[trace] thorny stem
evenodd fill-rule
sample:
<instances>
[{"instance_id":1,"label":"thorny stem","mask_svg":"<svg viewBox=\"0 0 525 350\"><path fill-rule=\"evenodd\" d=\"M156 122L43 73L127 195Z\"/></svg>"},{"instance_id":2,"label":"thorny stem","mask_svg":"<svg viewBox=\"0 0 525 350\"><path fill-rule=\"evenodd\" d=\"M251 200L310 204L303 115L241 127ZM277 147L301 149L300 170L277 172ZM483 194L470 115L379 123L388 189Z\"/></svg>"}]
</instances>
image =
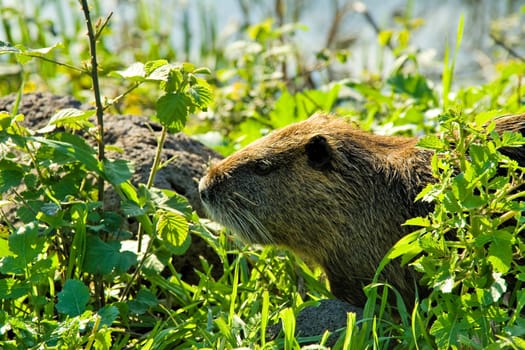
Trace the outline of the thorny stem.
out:
<instances>
[{"instance_id":1,"label":"thorny stem","mask_svg":"<svg viewBox=\"0 0 525 350\"><path fill-rule=\"evenodd\" d=\"M85 19L88 32L91 66L91 76L93 84L93 89L95 97L98 137L97 135L98 151L98 160L102 162L105 158L104 129L103 115L104 109L101 99L98 71L98 66L96 50L96 44L97 38L100 33L95 33L91 19L87 0L80 0ZM100 176L98 179L98 201L102 202L104 198L104 179ZM110 13L105 22L103 28L113 13Z\"/></svg>"},{"instance_id":2,"label":"thorny stem","mask_svg":"<svg viewBox=\"0 0 525 350\"><path fill-rule=\"evenodd\" d=\"M97 57L96 48L97 37L101 32L95 33L91 19L87 0L79 0L81 4L85 19L88 32L90 54L91 68L90 70L95 98L97 125L97 129L98 159L101 163L105 158L104 129L104 123L103 118L104 110L102 102L99 82ZM98 297L99 303L101 307L105 305L104 287L104 283L100 280L95 287ZM104 179L102 176L98 176L98 201L103 203L104 197ZM111 12L104 24L105 25L111 16Z\"/></svg>"}]
</instances>

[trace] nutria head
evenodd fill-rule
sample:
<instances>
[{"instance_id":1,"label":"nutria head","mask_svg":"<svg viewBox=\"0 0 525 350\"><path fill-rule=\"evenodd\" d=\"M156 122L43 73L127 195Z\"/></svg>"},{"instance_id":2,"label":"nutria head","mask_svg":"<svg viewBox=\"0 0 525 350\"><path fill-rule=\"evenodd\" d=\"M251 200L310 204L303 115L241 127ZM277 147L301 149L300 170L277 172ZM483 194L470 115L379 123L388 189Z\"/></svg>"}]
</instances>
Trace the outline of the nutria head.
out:
<instances>
[{"instance_id":1,"label":"nutria head","mask_svg":"<svg viewBox=\"0 0 525 350\"><path fill-rule=\"evenodd\" d=\"M326 270L334 295L358 304L363 304L362 285L370 283L379 262L387 251L406 231L401 224L408 218L426 213L430 207L414 203L414 198L432 177L428 168L430 153L415 148L416 139L373 135L357 129L340 119L324 114L317 114L306 120L273 132L211 167L208 173L200 182L199 189L203 203L211 218L225 226L249 243L272 244L288 247L320 264Z\"/></svg>"}]
</instances>

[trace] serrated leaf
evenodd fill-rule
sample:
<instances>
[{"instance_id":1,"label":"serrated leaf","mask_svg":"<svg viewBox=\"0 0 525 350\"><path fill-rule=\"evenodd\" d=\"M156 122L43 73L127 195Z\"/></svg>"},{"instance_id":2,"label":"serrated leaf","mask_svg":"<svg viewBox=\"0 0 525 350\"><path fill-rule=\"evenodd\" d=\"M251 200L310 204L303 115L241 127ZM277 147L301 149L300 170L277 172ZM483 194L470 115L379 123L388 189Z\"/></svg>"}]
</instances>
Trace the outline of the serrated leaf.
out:
<instances>
[{"instance_id":1,"label":"serrated leaf","mask_svg":"<svg viewBox=\"0 0 525 350\"><path fill-rule=\"evenodd\" d=\"M85 111L74 108L66 108L59 111L52 116L48 123L48 126L44 128L39 130L39 132L46 132L51 131L52 127L65 127L74 130L79 130L92 128L94 125L88 120L97 112L94 110L89 110Z\"/></svg>"},{"instance_id":2,"label":"serrated leaf","mask_svg":"<svg viewBox=\"0 0 525 350\"><path fill-rule=\"evenodd\" d=\"M122 78L133 81L143 81L147 75L144 64L140 62L132 63L129 67L124 70L120 70L114 71L110 73L110 76L113 76Z\"/></svg>"},{"instance_id":3,"label":"serrated leaf","mask_svg":"<svg viewBox=\"0 0 525 350\"><path fill-rule=\"evenodd\" d=\"M442 150L446 148L446 144L437 136L433 135L428 135L419 139L417 146L419 147L437 150Z\"/></svg>"},{"instance_id":4,"label":"serrated leaf","mask_svg":"<svg viewBox=\"0 0 525 350\"><path fill-rule=\"evenodd\" d=\"M164 66L168 65L168 61L164 59L158 59L160 60L155 60L146 62L144 66L144 69L147 76L149 75L157 69L163 66Z\"/></svg>"},{"instance_id":5,"label":"serrated leaf","mask_svg":"<svg viewBox=\"0 0 525 350\"><path fill-rule=\"evenodd\" d=\"M187 219L182 215L175 213L163 211L158 215L157 227L157 231L160 237L163 241L171 246L170 248L175 248L175 249L183 247L188 237L189 225Z\"/></svg>"},{"instance_id":6,"label":"serrated leaf","mask_svg":"<svg viewBox=\"0 0 525 350\"><path fill-rule=\"evenodd\" d=\"M170 64L165 64L158 67L157 67L153 70L148 75L146 79L148 81L161 81L165 82L169 79L171 70L174 67Z\"/></svg>"},{"instance_id":7,"label":"serrated leaf","mask_svg":"<svg viewBox=\"0 0 525 350\"><path fill-rule=\"evenodd\" d=\"M103 162L104 169L104 173L106 177L110 183L117 186L131 178L133 171L130 162L122 159L112 160L105 159Z\"/></svg>"},{"instance_id":8,"label":"serrated leaf","mask_svg":"<svg viewBox=\"0 0 525 350\"><path fill-rule=\"evenodd\" d=\"M386 255L386 257L381 263L381 269L390 260L392 260L402 255L402 264L404 265L414 257L420 253L421 253L422 249L418 241L419 233L420 232L416 231L406 235L399 240L389 251Z\"/></svg>"},{"instance_id":9,"label":"serrated leaf","mask_svg":"<svg viewBox=\"0 0 525 350\"><path fill-rule=\"evenodd\" d=\"M195 102L198 107L202 109L209 105L211 103L212 99L211 91L210 90L207 86L203 85L194 85L189 88L189 93Z\"/></svg>"},{"instance_id":10,"label":"serrated leaf","mask_svg":"<svg viewBox=\"0 0 525 350\"><path fill-rule=\"evenodd\" d=\"M188 111L192 104L190 99L185 95L181 93L172 93L161 96L157 102L157 117L160 123L171 133L175 133L181 131L184 127L187 121Z\"/></svg>"},{"instance_id":11,"label":"serrated leaf","mask_svg":"<svg viewBox=\"0 0 525 350\"><path fill-rule=\"evenodd\" d=\"M68 138L63 138L64 141L60 141L56 140L48 139L41 137L28 137L28 140L38 143L40 143L52 148L60 154L68 158L73 161L77 161L83 164L88 170L93 171L99 174L102 174L100 170L99 162L95 156L94 152L92 148L87 149L83 147L79 147L77 143L64 142ZM78 137L78 136L70 134L70 137Z\"/></svg>"},{"instance_id":12,"label":"serrated leaf","mask_svg":"<svg viewBox=\"0 0 525 350\"><path fill-rule=\"evenodd\" d=\"M58 302L56 306L57 311L68 316L73 317L81 315L86 309L87 304L90 296L88 287L82 282L78 280L71 279L66 281L62 290L57 296L58 298Z\"/></svg>"}]
</instances>

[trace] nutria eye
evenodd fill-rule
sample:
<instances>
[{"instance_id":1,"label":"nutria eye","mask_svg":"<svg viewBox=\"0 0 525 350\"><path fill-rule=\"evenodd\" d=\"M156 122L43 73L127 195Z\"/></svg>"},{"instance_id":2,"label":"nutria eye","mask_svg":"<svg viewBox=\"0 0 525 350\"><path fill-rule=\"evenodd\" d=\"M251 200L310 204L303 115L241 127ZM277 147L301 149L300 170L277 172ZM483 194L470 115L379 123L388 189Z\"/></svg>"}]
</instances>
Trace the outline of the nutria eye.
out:
<instances>
[{"instance_id":1,"label":"nutria eye","mask_svg":"<svg viewBox=\"0 0 525 350\"><path fill-rule=\"evenodd\" d=\"M331 159L332 155L332 151L325 137L320 135L316 135L311 138L305 146L305 150L308 158L309 163L312 167L316 169L320 169L327 165Z\"/></svg>"},{"instance_id":2,"label":"nutria eye","mask_svg":"<svg viewBox=\"0 0 525 350\"><path fill-rule=\"evenodd\" d=\"M262 176L269 174L274 168L271 162L267 160L259 160L255 162L254 161L253 168L255 173Z\"/></svg>"}]
</instances>

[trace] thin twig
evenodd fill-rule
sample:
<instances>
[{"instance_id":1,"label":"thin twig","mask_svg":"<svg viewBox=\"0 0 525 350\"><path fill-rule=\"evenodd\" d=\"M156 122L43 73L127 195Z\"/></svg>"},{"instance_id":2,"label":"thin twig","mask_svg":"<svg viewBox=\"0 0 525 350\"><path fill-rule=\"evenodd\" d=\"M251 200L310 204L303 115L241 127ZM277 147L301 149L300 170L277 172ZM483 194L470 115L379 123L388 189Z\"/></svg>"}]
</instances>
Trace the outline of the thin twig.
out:
<instances>
[{"instance_id":1,"label":"thin twig","mask_svg":"<svg viewBox=\"0 0 525 350\"><path fill-rule=\"evenodd\" d=\"M507 45L503 40L497 37L494 33L490 33L490 36L493 41L494 39L495 44L501 47L505 50L512 56L524 62L525 62L525 57L522 56L518 53L512 48Z\"/></svg>"},{"instance_id":2,"label":"thin twig","mask_svg":"<svg viewBox=\"0 0 525 350\"><path fill-rule=\"evenodd\" d=\"M104 19L103 23L99 26L98 27L97 25L98 29L95 36L95 40L98 40L101 34L109 22L109 21L113 14L113 12L110 12L108 16Z\"/></svg>"},{"instance_id":3,"label":"thin twig","mask_svg":"<svg viewBox=\"0 0 525 350\"><path fill-rule=\"evenodd\" d=\"M141 85L141 83L137 82L135 82L125 91L119 95L113 98L112 98L110 102L104 105L104 110L105 110L114 105L131 92Z\"/></svg>"},{"instance_id":4,"label":"thin twig","mask_svg":"<svg viewBox=\"0 0 525 350\"><path fill-rule=\"evenodd\" d=\"M41 55L42 54L34 54L28 52L24 52L19 54L21 55L42 60L43 61L49 62L54 64L55 65L62 66L75 71L82 73L87 73L89 72L84 69L80 68L66 63L54 60Z\"/></svg>"},{"instance_id":5,"label":"thin twig","mask_svg":"<svg viewBox=\"0 0 525 350\"><path fill-rule=\"evenodd\" d=\"M101 99L98 71L98 66L96 50L96 45L97 37L100 33L95 33L90 16L89 7L86 0L80 0L85 19L88 32L89 44L91 59L91 74L93 85L93 89L95 97L96 112L98 128L98 135L97 139L98 147L98 160L102 162L105 158L104 129L104 123L103 118L104 108ZM98 179L98 199L101 203L104 198L104 179L100 176ZM111 14L107 18L109 21Z\"/></svg>"}]
</instances>

